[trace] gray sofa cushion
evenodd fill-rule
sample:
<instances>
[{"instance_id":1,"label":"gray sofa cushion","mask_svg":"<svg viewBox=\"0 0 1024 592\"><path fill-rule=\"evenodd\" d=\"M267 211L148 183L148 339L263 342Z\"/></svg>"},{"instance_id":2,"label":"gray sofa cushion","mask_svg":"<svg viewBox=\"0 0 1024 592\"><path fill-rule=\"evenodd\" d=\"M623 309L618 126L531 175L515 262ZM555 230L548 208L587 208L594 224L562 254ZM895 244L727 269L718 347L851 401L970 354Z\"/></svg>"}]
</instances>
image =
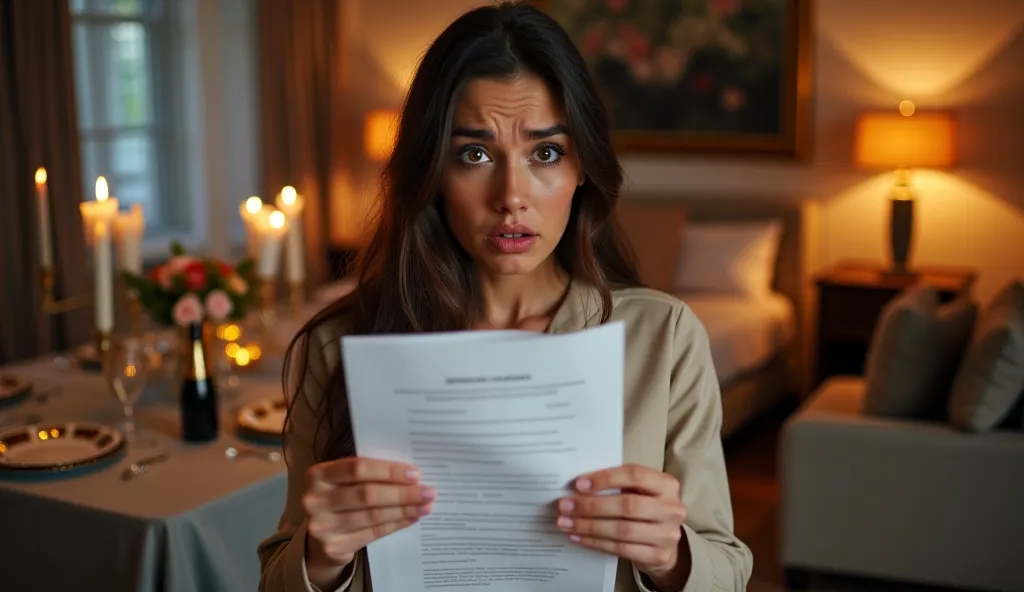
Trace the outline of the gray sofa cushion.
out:
<instances>
[{"instance_id":1,"label":"gray sofa cushion","mask_svg":"<svg viewBox=\"0 0 1024 592\"><path fill-rule=\"evenodd\" d=\"M982 312L963 363L955 381L948 408L950 419L957 427L974 432L993 430L1015 410L1024 390L1024 282L1015 281L1004 288Z\"/></svg>"},{"instance_id":2,"label":"gray sofa cushion","mask_svg":"<svg viewBox=\"0 0 1024 592\"><path fill-rule=\"evenodd\" d=\"M944 419L947 400L955 373L968 343L977 317L976 303L963 299L941 306L938 293L930 287L918 286L909 289L892 300L884 310L877 324L867 355L864 412L871 415L891 417Z\"/></svg>"}]
</instances>

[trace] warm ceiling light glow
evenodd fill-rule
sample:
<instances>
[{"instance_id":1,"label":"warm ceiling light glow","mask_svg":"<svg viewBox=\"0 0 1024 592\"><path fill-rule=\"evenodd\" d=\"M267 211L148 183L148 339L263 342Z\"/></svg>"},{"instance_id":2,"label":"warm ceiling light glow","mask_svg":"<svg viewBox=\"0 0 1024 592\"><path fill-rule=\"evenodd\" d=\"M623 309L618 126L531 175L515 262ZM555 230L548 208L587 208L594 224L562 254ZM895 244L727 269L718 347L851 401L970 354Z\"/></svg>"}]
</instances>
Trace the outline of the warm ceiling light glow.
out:
<instances>
[{"instance_id":1,"label":"warm ceiling light glow","mask_svg":"<svg viewBox=\"0 0 1024 592\"><path fill-rule=\"evenodd\" d=\"M101 202L107 200L109 196L109 190L108 185L106 180L103 176L99 176L96 181L95 188L95 192L96 200Z\"/></svg>"},{"instance_id":2,"label":"warm ceiling light glow","mask_svg":"<svg viewBox=\"0 0 1024 592\"><path fill-rule=\"evenodd\" d=\"M284 204L288 206L292 206L296 203L297 195L296 190L291 186L285 186L281 191L281 199Z\"/></svg>"},{"instance_id":3,"label":"warm ceiling light glow","mask_svg":"<svg viewBox=\"0 0 1024 592\"><path fill-rule=\"evenodd\" d=\"M907 116L911 116L916 112L916 107L913 102L907 100L903 100L899 105L899 110L902 115Z\"/></svg>"},{"instance_id":4,"label":"warm ceiling light glow","mask_svg":"<svg viewBox=\"0 0 1024 592\"><path fill-rule=\"evenodd\" d=\"M35 174L35 183L38 185L44 185L47 181L47 173L45 168L39 167Z\"/></svg>"},{"instance_id":5,"label":"warm ceiling light glow","mask_svg":"<svg viewBox=\"0 0 1024 592\"><path fill-rule=\"evenodd\" d=\"M268 222L271 228L276 229L280 229L284 228L286 221L286 216L280 210L276 210L270 214Z\"/></svg>"},{"instance_id":6,"label":"warm ceiling light glow","mask_svg":"<svg viewBox=\"0 0 1024 592\"><path fill-rule=\"evenodd\" d=\"M251 196L246 200L245 204L245 208L249 213L254 215L259 213L263 206L262 200L257 196Z\"/></svg>"}]
</instances>

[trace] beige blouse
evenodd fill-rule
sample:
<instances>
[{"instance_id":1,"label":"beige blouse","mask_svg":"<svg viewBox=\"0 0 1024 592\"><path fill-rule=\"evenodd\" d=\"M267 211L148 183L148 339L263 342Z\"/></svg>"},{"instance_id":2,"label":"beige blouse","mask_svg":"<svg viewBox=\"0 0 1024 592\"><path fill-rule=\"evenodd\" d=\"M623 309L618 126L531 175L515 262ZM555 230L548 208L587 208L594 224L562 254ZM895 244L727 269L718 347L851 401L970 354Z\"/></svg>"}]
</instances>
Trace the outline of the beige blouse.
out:
<instances>
[{"instance_id":1,"label":"beige blouse","mask_svg":"<svg viewBox=\"0 0 1024 592\"><path fill-rule=\"evenodd\" d=\"M626 326L624 463L639 463L676 476L682 485L682 500L689 512L684 529L692 557L692 571L683 592L744 591L752 570L752 551L733 533L733 517L720 432L722 417L720 392L704 327L691 310L677 298L650 289L634 288L614 291L611 320L623 320ZM315 419L308 405L297 404L288 438L288 493L278 531L258 546L262 567L261 592L320 592L308 582L305 566L305 517L300 501L305 491L307 470L314 462ZM340 360L340 339L345 329L339 324L320 326L312 336L307 378L301 393L315 406L331 371ZM550 332L574 331L600 324L601 304L597 289L576 282L551 324ZM355 592L372 591L366 553L360 552L348 580L337 590ZM614 592L650 592L635 569L625 561L620 561Z\"/></svg>"}]
</instances>

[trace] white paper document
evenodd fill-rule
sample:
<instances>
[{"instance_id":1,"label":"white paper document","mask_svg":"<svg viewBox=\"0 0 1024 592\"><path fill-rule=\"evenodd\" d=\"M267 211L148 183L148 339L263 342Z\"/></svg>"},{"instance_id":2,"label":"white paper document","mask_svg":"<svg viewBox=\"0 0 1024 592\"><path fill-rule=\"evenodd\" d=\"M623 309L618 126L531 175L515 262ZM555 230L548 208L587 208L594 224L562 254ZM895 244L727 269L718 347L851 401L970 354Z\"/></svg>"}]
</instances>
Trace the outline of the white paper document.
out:
<instances>
[{"instance_id":1,"label":"white paper document","mask_svg":"<svg viewBox=\"0 0 1024 592\"><path fill-rule=\"evenodd\" d=\"M341 340L356 451L361 456L408 462L423 471L422 482L438 490L432 513L413 526L375 541L367 548L374 589L384 592L438 590L505 592L613 592L617 558L574 545L555 525L557 501L571 492L571 483L581 474L622 464L624 325L618 322L579 332L555 335L523 332L472 332L346 337Z\"/></svg>"}]
</instances>

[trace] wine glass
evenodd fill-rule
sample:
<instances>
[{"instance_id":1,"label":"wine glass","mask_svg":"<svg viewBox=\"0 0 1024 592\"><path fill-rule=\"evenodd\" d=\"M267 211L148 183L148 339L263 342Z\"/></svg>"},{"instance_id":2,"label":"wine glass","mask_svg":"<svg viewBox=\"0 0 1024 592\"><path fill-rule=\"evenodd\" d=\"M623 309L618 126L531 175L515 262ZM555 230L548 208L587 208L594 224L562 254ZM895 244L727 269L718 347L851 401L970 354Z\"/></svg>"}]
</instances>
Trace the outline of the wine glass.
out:
<instances>
[{"instance_id":1,"label":"wine glass","mask_svg":"<svg viewBox=\"0 0 1024 592\"><path fill-rule=\"evenodd\" d=\"M114 348L111 359L110 384L115 395L123 406L125 421L124 431L126 438L130 443L134 443L136 432L134 405L138 400L146 384L149 358L145 349L137 339L129 338L124 342L120 348Z\"/></svg>"}]
</instances>

